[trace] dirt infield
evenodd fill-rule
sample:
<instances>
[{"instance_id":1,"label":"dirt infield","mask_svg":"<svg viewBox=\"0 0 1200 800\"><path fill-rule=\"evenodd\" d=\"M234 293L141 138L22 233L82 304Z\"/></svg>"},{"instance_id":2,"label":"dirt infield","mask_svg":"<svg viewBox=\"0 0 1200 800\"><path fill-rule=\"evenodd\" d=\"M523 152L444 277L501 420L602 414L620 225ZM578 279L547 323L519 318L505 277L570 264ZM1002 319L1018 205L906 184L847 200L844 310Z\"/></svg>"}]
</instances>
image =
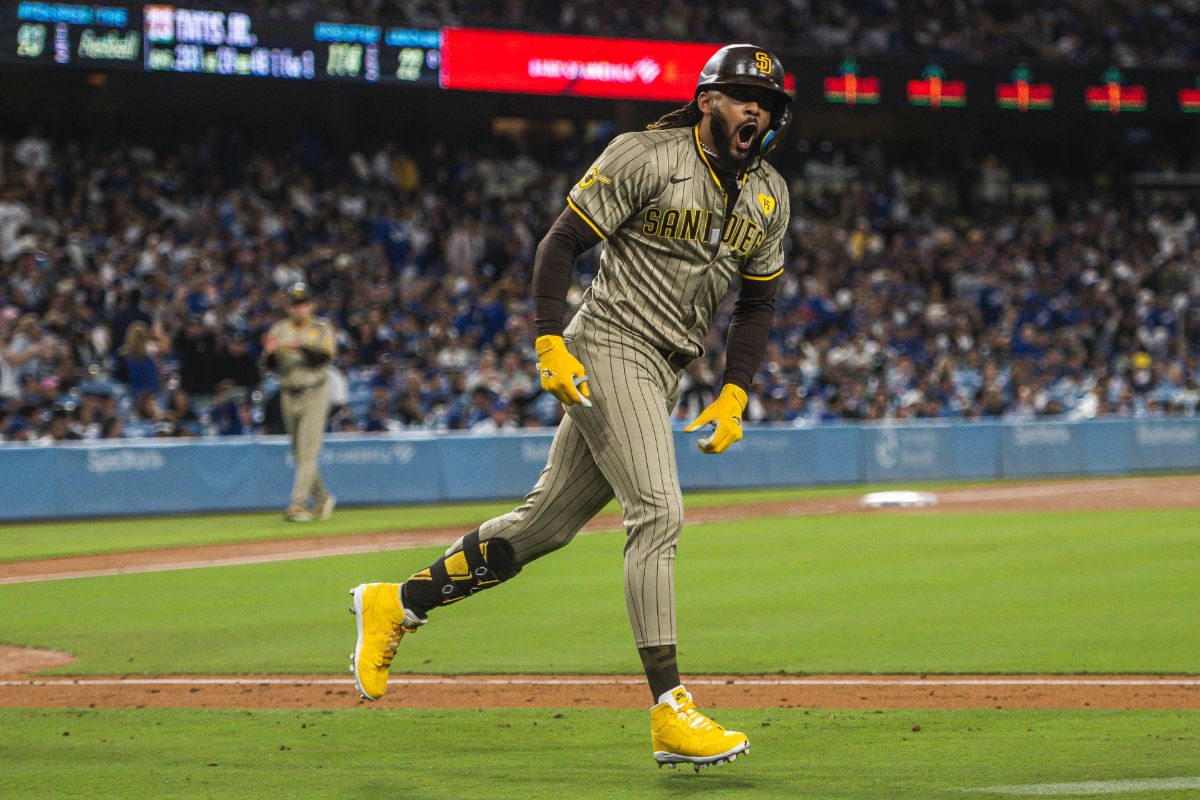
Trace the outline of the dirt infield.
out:
<instances>
[{"instance_id":1,"label":"dirt infield","mask_svg":"<svg viewBox=\"0 0 1200 800\"><path fill-rule=\"evenodd\" d=\"M1200 476L1168 476L1152 478L1122 478L999 484L989 486L956 488L937 492L938 506L924 509L863 509L857 497L762 502L688 510L687 523L695 524L778 516L813 516L843 514L997 513L1023 511L1129 510L1144 509L1200 508ZM0 584L312 558L450 544L465 532L461 527L411 531L401 531L297 538L293 539L146 550L0 563ZM615 513L596 517L583 531L587 532L610 531L621 528L621 520Z\"/></svg>"},{"instance_id":2,"label":"dirt infield","mask_svg":"<svg viewBox=\"0 0 1200 800\"><path fill-rule=\"evenodd\" d=\"M388 694L378 704L360 701L349 677L313 676L120 676L65 678L0 678L0 707L156 708L161 707L225 708L346 708L360 705L383 708L583 707L590 708L645 708L650 702L643 678L631 676L480 676L393 676ZM690 676L684 680L700 702L709 707L903 709L986 708L1007 709L1200 709L1200 677L1136 676L963 676L852 676L773 675L769 676Z\"/></svg>"},{"instance_id":3,"label":"dirt infield","mask_svg":"<svg viewBox=\"0 0 1200 800\"><path fill-rule=\"evenodd\" d=\"M41 671L68 665L75 660L70 654L58 651L0 645L0 679L16 675L32 674Z\"/></svg>"},{"instance_id":4,"label":"dirt infield","mask_svg":"<svg viewBox=\"0 0 1200 800\"><path fill-rule=\"evenodd\" d=\"M382 708L576 707L645 708L649 699L641 676L394 676L390 693L377 705L361 701L347 676L159 676L35 677L35 673L71 663L70 654L0 646L0 707L53 707L342 708L360 705ZM1200 676L935 675L855 676L772 675L768 676L690 676L686 682L705 706L776 708L931 709L945 708L1152 709L1200 710ZM1127 510L1154 508L1200 508L1200 475L1013 483L940 490L935 508L868 510L853 497L755 503L687 511L688 523L718 522L760 517L859 514L997 513L1019 511ZM458 529L402 531L138 551L0 564L0 584L308 558L449 544L463 533ZM597 517L584 531L610 531L621 527L617 514Z\"/></svg>"}]
</instances>

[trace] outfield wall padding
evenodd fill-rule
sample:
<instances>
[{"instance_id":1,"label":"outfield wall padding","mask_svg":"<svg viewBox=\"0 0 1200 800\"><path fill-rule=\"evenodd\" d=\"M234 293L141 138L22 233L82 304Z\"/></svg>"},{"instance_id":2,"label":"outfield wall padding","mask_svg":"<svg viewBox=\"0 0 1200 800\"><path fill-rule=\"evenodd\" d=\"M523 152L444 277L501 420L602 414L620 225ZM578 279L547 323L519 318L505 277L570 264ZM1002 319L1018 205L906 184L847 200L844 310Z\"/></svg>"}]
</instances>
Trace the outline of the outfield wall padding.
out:
<instances>
[{"instance_id":1,"label":"outfield wall padding","mask_svg":"<svg viewBox=\"0 0 1200 800\"><path fill-rule=\"evenodd\" d=\"M817 485L1200 470L1200 418L1016 423L1003 422L824 425L805 427L750 427L743 442L718 457L701 454L694 445L698 435L675 432L680 479L684 489L783 487ZM55 445L0 445L0 520L11 520L272 509L286 505L293 473L289 444L283 437L247 437L234 439L133 441ZM517 498L532 487L548 456L552 431L501 435L439 434L331 435L321 455L322 474L342 505L401 504Z\"/></svg>"}]
</instances>

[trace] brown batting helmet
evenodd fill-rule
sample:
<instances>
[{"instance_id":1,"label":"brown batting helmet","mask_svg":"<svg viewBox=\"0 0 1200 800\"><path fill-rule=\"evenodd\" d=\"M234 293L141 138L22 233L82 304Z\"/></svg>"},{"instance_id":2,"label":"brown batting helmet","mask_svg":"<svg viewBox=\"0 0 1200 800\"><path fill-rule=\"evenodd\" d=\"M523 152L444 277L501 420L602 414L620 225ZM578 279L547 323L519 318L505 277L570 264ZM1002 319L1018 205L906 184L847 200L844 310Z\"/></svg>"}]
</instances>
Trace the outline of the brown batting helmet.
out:
<instances>
[{"instance_id":1,"label":"brown batting helmet","mask_svg":"<svg viewBox=\"0 0 1200 800\"><path fill-rule=\"evenodd\" d=\"M772 122L760 143L761 153L768 153L793 120L790 105L792 98L785 88L785 70L780 60L765 48L750 44L732 44L722 48L712 55L701 72L697 82L696 95L709 88L719 90L724 86L744 86L765 89L778 100L776 107L772 109Z\"/></svg>"}]
</instances>

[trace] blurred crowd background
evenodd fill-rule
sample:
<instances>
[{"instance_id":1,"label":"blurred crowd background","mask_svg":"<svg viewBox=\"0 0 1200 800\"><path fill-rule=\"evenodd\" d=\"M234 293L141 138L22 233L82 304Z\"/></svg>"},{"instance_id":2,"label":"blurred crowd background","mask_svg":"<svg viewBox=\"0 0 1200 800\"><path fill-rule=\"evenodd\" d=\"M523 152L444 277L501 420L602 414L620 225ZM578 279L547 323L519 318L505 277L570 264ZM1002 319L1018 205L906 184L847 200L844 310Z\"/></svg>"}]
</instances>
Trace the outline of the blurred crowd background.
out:
<instances>
[{"instance_id":1,"label":"blurred crowd background","mask_svg":"<svg viewBox=\"0 0 1200 800\"><path fill-rule=\"evenodd\" d=\"M563 410L540 389L532 347L530 285L533 254L569 189L614 134L641 127L667 109L644 104L323 84L307 86L239 80L29 70L4 72L0 91L43 113L0 118L0 442L281 433L276 380L261 367L262 335L285 311L284 288L304 279L339 332L339 352L330 369L333 431L502 431L556 424ZM751 393L749 420L784 425L887 419L1069 419L1195 415L1200 404L1200 155L1196 115L1148 118L1060 111L999 117L978 104L965 111L799 108L793 133L772 159L790 182L793 214L770 346ZM783 44L792 52L831 55L919 55L945 59L1200 67L1200 0L1032 3L1025 0L759 0L726 8L678 1L300 0L239 2L224 5L271 16L437 26L459 24L575 33ZM688 367L676 419L681 426L717 391L734 286L712 327L705 356ZM578 262L569 301L576 305L596 268L598 248Z\"/></svg>"},{"instance_id":2,"label":"blurred crowd background","mask_svg":"<svg viewBox=\"0 0 1200 800\"><path fill-rule=\"evenodd\" d=\"M93 138L53 140L34 130L0 148L0 437L7 441L244 434L281 431L273 379L259 369L262 333L284 313L283 288L305 279L341 333L334 366L332 431L445 430L495 431L556 424L562 409L538 385L531 335L530 273L534 248L602 141L536 158L505 137L457 148L438 142L391 142L369 149L329 149L307 140L285 150L263 151L223 129L171 148ZM797 426L840 420L1194 415L1200 401L1200 232L1193 194L1057 175L1010 154L990 153L952 166L891 156L877 140L845 146L799 140L790 149L794 213L770 349L755 384L748 418ZM723 340L735 290L713 326L706 356L687 369L677 418L682 425L710 400L721 376ZM578 263L570 299L576 303L595 269L597 250Z\"/></svg>"}]
</instances>

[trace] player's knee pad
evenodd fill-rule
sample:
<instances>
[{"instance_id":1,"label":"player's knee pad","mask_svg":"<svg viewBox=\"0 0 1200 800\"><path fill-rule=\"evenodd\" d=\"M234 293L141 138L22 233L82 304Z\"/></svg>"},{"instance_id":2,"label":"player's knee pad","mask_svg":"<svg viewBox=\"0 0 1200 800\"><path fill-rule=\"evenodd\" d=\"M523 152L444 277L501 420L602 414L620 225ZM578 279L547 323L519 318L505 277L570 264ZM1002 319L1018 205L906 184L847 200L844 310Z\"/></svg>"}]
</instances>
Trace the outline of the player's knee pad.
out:
<instances>
[{"instance_id":1,"label":"player's knee pad","mask_svg":"<svg viewBox=\"0 0 1200 800\"><path fill-rule=\"evenodd\" d=\"M447 605L508 580L521 570L516 564L515 552L510 542L497 538L480 541L478 529L464 537L461 548L437 560L428 568L412 576L406 585L407 589L427 605Z\"/></svg>"}]
</instances>

